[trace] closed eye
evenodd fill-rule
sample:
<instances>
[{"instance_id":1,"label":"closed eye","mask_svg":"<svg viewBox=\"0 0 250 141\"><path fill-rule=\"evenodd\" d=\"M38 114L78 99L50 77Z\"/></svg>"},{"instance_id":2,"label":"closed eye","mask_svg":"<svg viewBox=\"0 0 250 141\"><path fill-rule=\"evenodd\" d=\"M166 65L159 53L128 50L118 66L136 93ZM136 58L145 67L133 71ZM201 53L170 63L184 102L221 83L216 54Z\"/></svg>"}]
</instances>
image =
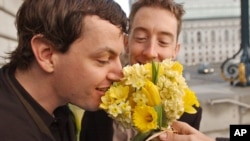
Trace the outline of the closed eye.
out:
<instances>
[{"instance_id":1,"label":"closed eye","mask_svg":"<svg viewBox=\"0 0 250 141\"><path fill-rule=\"evenodd\" d=\"M137 37L135 38L137 42L144 42L148 39L147 38L141 37Z\"/></svg>"},{"instance_id":2,"label":"closed eye","mask_svg":"<svg viewBox=\"0 0 250 141\"><path fill-rule=\"evenodd\" d=\"M109 60L99 60L97 61L101 64L108 64L109 62Z\"/></svg>"},{"instance_id":3,"label":"closed eye","mask_svg":"<svg viewBox=\"0 0 250 141\"><path fill-rule=\"evenodd\" d=\"M160 41L159 40L159 44L164 47L164 46L168 46L170 44L168 42Z\"/></svg>"}]
</instances>

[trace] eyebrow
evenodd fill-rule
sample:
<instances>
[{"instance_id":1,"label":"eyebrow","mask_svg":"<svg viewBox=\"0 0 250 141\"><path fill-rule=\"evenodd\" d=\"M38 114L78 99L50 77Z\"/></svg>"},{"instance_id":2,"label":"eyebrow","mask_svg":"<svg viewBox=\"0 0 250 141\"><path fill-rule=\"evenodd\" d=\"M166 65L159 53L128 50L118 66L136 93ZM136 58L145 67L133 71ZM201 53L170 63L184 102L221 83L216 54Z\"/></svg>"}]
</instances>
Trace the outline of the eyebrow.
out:
<instances>
[{"instance_id":1,"label":"eyebrow","mask_svg":"<svg viewBox=\"0 0 250 141\"><path fill-rule=\"evenodd\" d=\"M134 27L134 32L139 32L140 31L147 32L148 34L148 30L146 28L142 27L136 27L135 29Z\"/></svg>"},{"instance_id":2,"label":"eyebrow","mask_svg":"<svg viewBox=\"0 0 250 141\"><path fill-rule=\"evenodd\" d=\"M105 46L105 47L98 50L97 53L100 54L107 52L110 54L114 55L118 55L118 53L114 50L107 46Z\"/></svg>"},{"instance_id":3,"label":"eyebrow","mask_svg":"<svg viewBox=\"0 0 250 141\"><path fill-rule=\"evenodd\" d=\"M150 32L145 28L143 27L136 27L135 29L134 27L134 32L142 31L148 33ZM167 36L171 36L169 37L173 38L173 34L169 32L163 31L162 31L159 33Z\"/></svg>"}]
</instances>

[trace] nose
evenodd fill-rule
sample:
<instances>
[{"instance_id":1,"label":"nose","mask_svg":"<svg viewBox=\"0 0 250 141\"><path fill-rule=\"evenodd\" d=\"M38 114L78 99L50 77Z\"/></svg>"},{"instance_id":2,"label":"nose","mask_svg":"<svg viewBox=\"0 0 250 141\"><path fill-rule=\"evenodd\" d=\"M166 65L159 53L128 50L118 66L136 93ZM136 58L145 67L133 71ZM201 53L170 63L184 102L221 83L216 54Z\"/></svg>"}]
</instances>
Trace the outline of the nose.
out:
<instances>
[{"instance_id":1,"label":"nose","mask_svg":"<svg viewBox=\"0 0 250 141\"><path fill-rule=\"evenodd\" d=\"M118 58L116 62L115 64L114 62L114 66L113 64L110 72L110 74L109 72L107 76L109 80L113 82L118 81L120 81L123 76L122 67L122 65L120 59Z\"/></svg>"},{"instance_id":2,"label":"nose","mask_svg":"<svg viewBox=\"0 0 250 141\"><path fill-rule=\"evenodd\" d=\"M158 54L156 49L157 45L154 41L148 41L147 45L146 46L143 51L143 55L149 60L151 60L157 58Z\"/></svg>"}]
</instances>

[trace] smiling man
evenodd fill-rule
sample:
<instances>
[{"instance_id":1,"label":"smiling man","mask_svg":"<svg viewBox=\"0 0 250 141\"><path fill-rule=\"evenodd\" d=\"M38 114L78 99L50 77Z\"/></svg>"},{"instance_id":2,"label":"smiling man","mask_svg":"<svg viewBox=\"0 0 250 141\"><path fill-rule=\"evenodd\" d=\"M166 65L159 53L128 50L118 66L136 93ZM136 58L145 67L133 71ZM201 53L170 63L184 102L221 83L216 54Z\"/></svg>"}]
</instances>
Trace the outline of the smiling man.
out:
<instances>
[{"instance_id":1,"label":"smiling man","mask_svg":"<svg viewBox=\"0 0 250 141\"><path fill-rule=\"evenodd\" d=\"M178 40L177 32L178 30L178 22L175 16L172 12L159 7L159 8L151 6L145 7L139 9L136 14L132 13L133 11L130 13L135 15L130 16L132 20L130 20L130 27L129 32L128 45L126 46L126 50L129 55L129 63L133 64L137 63L144 64L153 60L157 61L161 61L167 58L175 59L180 49L180 45L177 40Z\"/></svg>"}]
</instances>

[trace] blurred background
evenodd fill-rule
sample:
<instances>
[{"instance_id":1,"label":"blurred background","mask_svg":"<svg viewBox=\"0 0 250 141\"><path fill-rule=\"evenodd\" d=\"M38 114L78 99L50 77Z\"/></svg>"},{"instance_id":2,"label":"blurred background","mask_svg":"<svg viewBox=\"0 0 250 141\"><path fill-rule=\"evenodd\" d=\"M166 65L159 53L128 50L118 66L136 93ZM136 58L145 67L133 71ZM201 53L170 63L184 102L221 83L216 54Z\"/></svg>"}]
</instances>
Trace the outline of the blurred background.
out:
<instances>
[{"instance_id":1,"label":"blurred background","mask_svg":"<svg viewBox=\"0 0 250 141\"><path fill-rule=\"evenodd\" d=\"M214 137L229 137L229 128L230 124L250 124L250 86L249 35L249 4L248 0L175 0L175 2L183 3L186 12L183 18L183 25L179 40L181 44L181 49L177 59L184 65L184 75L188 84L196 93L203 108L203 115L200 130L209 136ZM16 48L17 44L16 31L14 23L16 11L21 4L23 0L0 0L0 57L5 56L6 53L11 51ZM129 15L130 7L134 0L115 0L120 4L128 16ZM0 58L0 65L5 64L8 60ZM126 62L126 56L124 55L121 60Z\"/></svg>"}]
</instances>

